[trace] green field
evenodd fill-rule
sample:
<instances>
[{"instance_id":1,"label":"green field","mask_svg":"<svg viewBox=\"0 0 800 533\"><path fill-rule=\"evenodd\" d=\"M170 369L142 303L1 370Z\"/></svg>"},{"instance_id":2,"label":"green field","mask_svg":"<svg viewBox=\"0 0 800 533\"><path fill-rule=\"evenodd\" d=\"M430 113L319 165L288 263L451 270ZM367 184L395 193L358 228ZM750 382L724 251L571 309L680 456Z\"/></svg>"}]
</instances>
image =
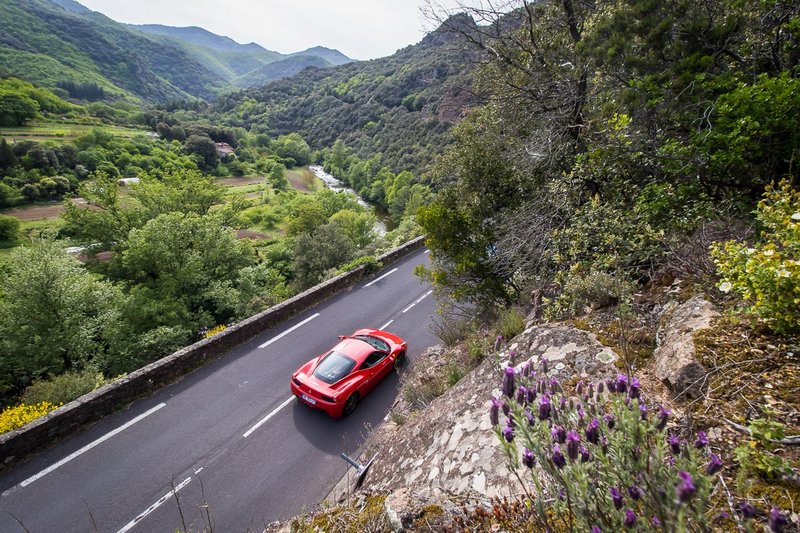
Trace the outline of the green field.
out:
<instances>
[{"instance_id":1,"label":"green field","mask_svg":"<svg viewBox=\"0 0 800 533\"><path fill-rule=\"evenodd\" d=\"M73 123L52 121L50 122L35 122L28 126L18 127L0 127L0 136L11 142L19 140L45 140L64 141L71 140L86 134L95 129L100 129L115 136L129 138L147 133L143 130L95 123Z\"/></svg>"}]
</instances>

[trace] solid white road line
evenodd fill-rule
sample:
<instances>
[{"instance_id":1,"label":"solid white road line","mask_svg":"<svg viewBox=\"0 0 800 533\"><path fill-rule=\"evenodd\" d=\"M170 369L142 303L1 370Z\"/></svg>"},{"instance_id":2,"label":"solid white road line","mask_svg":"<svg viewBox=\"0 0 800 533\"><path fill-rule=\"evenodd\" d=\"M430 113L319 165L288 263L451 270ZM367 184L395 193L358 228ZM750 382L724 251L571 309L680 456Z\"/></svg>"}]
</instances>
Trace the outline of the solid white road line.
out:
<instances>
[{"instance_id":1,"label":"solid white road line","mask_svg":"<svg viewBox=\"0 0 800 533\"><path fill-rule=\"evenodd\" d=\"M167 405L165 403L161 403L141 414L123 425L76 451L54 464L31 477L23 481L17 486L2 493L3 496L8 495L17 488L24 487L32 483L100 444L111 438Z\"/></svg>"},{"instance_id":2,"label":"solid white road line","mask_svg":"<svg viewBox=\"0 0 800 533\"><path fill-rule=\"evenodd\" d=\"M130 522L120 529L117 533L125 533L134 527L139 522L158 508L175 495L191 481L192 477L190 476L179 484L173 488L144 511L137 516ZM202 468L196 472L197 474Z\"/></svg>"},{"instance_id":3,"label":"solid white road line","mask_svg":"<svg viewBox=\"0 0 800 533\"><path fill-rule=\"evenodd\" d=\"M282 409L292 402L295 396L291 396L266 416L262 419L246 432L242 435L245 439L274 416Z\"/></svg>"},{"instance_id":4,"label":"solid white road line","mask_svg":"<svg viewBox=\"0 0 800 533\"><path fill-rule=\"evenodd\" d=\"M367 288L397 271L398 271L398 268L394 268L388 272L372 281L366 284L363 288Z\"/></svg>"},{"instance_id":5,"label":"solid white road line","mask_svg":"<svg viewBox=\"0 0 800 533\"><path fill-rule=\"evenodd\" d=\"M428 292L423 295L403 310L402 313L405 313L419 303L433 292L434 291L430 290Z\"/></svg>"},{"instance_id":6,"label":"solid white road line","mask_svg":"<svg viewBox=\"0 0 800 533\"><path fill-rule=\"evenodd\" d=\"M311 316L280 334L276 336L264 343L258 346L260 348L264 348L285 336L304 325L320 315L319 313L315 313L315 314Z\"/></svg>"},{"instance_id":7,"label":"solid white road line","mask_svg":"<svg viewBox=\"0 0 800 533\"><path fill-rule=\"evenodd\" d=\"M383 330L391 324L392 324L394 320L389 320L388 322L378 328L378 329Z\"/></svg>"}]
</instances>

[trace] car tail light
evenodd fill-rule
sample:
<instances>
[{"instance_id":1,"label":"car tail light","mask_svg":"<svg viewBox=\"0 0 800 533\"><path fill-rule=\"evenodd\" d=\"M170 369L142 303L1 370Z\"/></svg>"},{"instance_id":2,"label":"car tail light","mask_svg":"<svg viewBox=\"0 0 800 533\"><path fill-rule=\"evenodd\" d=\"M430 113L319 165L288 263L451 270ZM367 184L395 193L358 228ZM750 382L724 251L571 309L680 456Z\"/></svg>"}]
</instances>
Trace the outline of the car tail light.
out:
<instances>
[{"instance_id":1,"label":"car tail light","mask_svg":"<svg viewBox=\"0 0 800 533\"><path fill-rule=\"evenodd\" d=\"M321 394L320 396L323 400L327 402L334 403L336 402L336 399L333 397L327 395Z\"/></svg>"},{"instance_id":2,"label":"car tail light","mask_svg":"<svg viewBox=\"0 0 800 533\"><path fill-rule=\"evenodd\" d=\"M302 385L300 381L295 377L292 377L292 380L294 384L298 386L298 387Z\"/></svg>"}]
</instances>

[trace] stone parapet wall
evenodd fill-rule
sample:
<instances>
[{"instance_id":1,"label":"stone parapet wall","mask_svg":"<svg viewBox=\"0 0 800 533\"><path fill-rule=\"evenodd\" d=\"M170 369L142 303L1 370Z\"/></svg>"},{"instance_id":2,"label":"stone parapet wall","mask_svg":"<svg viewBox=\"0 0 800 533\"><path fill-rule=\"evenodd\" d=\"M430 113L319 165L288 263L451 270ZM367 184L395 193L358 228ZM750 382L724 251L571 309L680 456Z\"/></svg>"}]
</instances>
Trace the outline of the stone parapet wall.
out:
<instances>
[{"instance_id":1,"label":"stone parapet wall","mask_svg":"<svg viewBox=\"0 0 800 533\"><path fill-rule=\"evenodd\" d=\"M0 471L19 458L36 452L96 421L135 400L149 395L209 362L218 358L236 346L329 298L358 282L368 273L363 265L322 283L236 324L209 338L197 342L75 400L16 430L0 435ZM421 248L424 244L424 237L419 237L382 255L377 259L385 266L392 263Z\"/></svg>"}]
</instances>

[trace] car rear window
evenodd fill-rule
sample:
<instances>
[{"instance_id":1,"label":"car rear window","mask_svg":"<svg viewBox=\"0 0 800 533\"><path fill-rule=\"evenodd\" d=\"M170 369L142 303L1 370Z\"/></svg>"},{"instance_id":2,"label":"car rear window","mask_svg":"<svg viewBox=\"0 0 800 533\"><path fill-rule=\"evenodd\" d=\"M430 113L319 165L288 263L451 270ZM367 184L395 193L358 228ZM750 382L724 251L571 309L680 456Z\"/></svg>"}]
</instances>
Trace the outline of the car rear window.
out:
<instances>
[{"instance_id":1,"label":"car rear window","mask_svg":"<svg viewBox=\"0 0 800 533\"><path fill-rule=\"evenodd\" d=\"M348 375L356 365L356 361L336 351L332 351L322 359L314 371L313 375L318 379L329 384L333 384Z\"/></svg>"},{"instance_id":2,"label":"car rear window","mask_svg":"<svg viewBox=\"0 0 800 533\"><path fill-rule=\"evenodd\" d=\"M372 336L366 335L359 335L354 337L355 338L363 341L369 343L374 349L382 351L389 352L390 348L388 344L384 341L378 338Z\"/></svg>"}]
</instances>

